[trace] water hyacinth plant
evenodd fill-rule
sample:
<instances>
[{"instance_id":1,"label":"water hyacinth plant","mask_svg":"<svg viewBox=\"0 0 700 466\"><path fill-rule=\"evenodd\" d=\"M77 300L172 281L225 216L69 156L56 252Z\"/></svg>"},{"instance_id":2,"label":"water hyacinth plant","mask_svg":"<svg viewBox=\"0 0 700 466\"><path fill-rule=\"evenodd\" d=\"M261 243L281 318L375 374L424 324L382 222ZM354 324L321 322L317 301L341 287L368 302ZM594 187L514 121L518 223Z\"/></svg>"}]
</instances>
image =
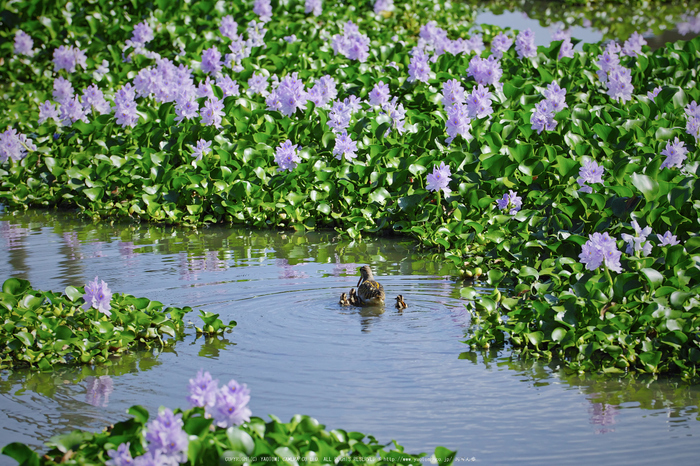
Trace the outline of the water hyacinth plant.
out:
<instances>
[{"instance_id":1,"label":"water hyacinth plant","mask_svg":"<svg viewBox=\"0 0 700 466\"><path fill-rule=\"evenodd\" d=\"M463 23L474 14L465 2L453 2L437 11L420 2L413 18L400 7L352 1L345 8L304 2L217 5L207 2L165 5L146 16L137 0L116 17L105 13L98 4L84 3L85 18L67 25L70 36L58 30L72 10L52 5L42 10L53 26L38 26L24 2L9 5L16 21L6 32L1 82L19 83L4 90L0 148L0 197L12 210L33 206L74 208L93 218L123 218L192 225L215 223L299 229L333 228L353 238L389 231L412 236L463 268L487 270L482 279L510 294L491 305L484 299L478 304L509 318L480 326L467 340L476 347L500 343L505 334L524 356L559 357L575 369L674 371L692 378L700 359L697 337L698 249L697 141L700 136L700 96L693 67L700 40L680 41L654 51L630 31L619 43L585 44L579 49L567 49L578 41L560 30L548 46L534 47L532 33ZM619 262L590 269L578 260L585 243L606 233L620 247L633 219L659 233L668 231L679 244L653 248L650 254L620 252ZM437 183L430 169L442 165L450 169L448 184ZM614 344L602 336L616 331L631 337ZM425 202L437 190L452 190L441 202ZM195 153L199 140L211 144ZM608 280L606 270L621 269ZM22 37L16 54L14 38Z\"/></svg>"},{"instance_id":2,"label":"water hyacinth plant","mask_svg":"<svg viewBox=\"0 0 700 466\"><path fill-rule=\"evenodd\" d=\"M41 457L24 444L12 443L2 448L2 453L26 464L49 465L64 462L66 451L71 450L70 460L76 464L117 466L174 465L180 464L205 465L233 462L255 463L296 461L313 464L341 461L350 465L380 464L418 466L429 459L432 463L452 465L457 452L441 447L436 448L431 458L424 458L426 453L408 454L395 440L386 445L379 444L373 436L339 429L328 431L316 420L307 416L296 415L287 424L274 417L268 422L253 416L247 405L251 394L245 385L231 380L220 389L207 371L200 370L195 379L190 379L188 399L192 407L184 410L162 407L153 420L142 406L132 406L128 411L132 418L119 422L99 433L79 431L53 437L48 443L51 449Z\"/></svg>"}]
</instances>

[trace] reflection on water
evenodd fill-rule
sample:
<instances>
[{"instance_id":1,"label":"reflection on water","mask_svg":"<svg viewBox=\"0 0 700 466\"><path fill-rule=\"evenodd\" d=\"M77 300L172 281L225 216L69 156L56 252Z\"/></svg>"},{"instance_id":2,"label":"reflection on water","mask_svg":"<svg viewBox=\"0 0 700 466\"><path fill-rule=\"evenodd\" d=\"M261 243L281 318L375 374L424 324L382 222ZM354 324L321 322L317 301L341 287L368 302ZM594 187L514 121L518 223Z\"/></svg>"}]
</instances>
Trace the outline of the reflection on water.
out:
<instances>
[{"instance_id":1,"label":"reflection on water","mask_svg":"<svg viewBox=\"0 0 700 466\"><path fill-rule=\"evenodd\" d=\"M93 225L54 213L32 212L16 216L0 216L0 242L8 246L0 257L0 278L15 276L31 280L36 288L57 290L85 283L98 274L112 289L195 310L184 319L197 323L199 309L218 314L223 321L236 320L239 326L220 338L197 338L191 322L183 339L162 351L128 354L106 366L61 368L51 373L19 371L0 373L0 443L22 441L39 448L51 435L76 429L98 430L125 417L126 408L139 403L154 413L159 406L184 407L188 381L203 367L219 380L237 379L251 387L253 414L264 417L271 412L285 420L297 413L311 414L329 427L369 432L382 441L396 439L410 451L429 451L439 444L459 450L460 455L490 464L541 463L691 462L700 452L698 413L699 388L667 380L571 375L555 364L520 361L507 351L467 352L463 340L471 320L459 293L460 283L449 277L455 271L437 255L423 255L415 244L403 238L385 238L357 244L338 238L334 232L255 232L217 227L189 230L149 225ZM343 307L337 302L341 292L357 285L357 266L370 263L387 292L387 305L376 308ZM401 312L394 309L394 295L403 294L409 307ZM0 456L0 464L13 464Z\"/></svg>"}]
</instances>

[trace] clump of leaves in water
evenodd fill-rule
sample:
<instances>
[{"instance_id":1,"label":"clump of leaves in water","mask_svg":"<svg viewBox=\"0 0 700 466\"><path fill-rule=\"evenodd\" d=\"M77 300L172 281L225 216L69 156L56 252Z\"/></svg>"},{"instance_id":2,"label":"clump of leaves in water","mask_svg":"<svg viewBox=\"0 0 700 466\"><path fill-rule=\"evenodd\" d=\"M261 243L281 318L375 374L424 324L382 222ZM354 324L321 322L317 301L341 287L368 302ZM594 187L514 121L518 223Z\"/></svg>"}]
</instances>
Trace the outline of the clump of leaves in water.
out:
<instances>
[{"instance_id":1,"label":"clump of leaves in water","mask_svg":"<svg viewBox=\"0 0 700 466\"><path fill-rule=\"evenodd\" d=\"M457 452L438 446L432 458L427 458L425 453L409 454L397 443L382 445L373 436L339 429L328 431L315 419L308 416L296 415L286 424L273 415L268 423L258 417L252 417L247 405L250 398L248 387L233 380L219 388L208 372L200 371L195 379L190 379L188 399L192 407L186 410L162 408L154 419L149 421L149 412L140 406L133 406L128 411L132 418L114 425L97 434L77 430L69 434L54 436L47 444L51 449L41 457L27 446L20 443L12 443L3 448L2 453L27 466L65 464L98 465L185 464L189 465L236 464L277 464L298 465L343 464L421 465L427 460L442 465L451 465Z\"/></svg>"},{"instance_id":2,"label":"clump of leaves in water","mask_svg":"<svg viewBox=\"0 0 700 466\"><path fill-rule=\"evenodd\" d=\"M156 346L164 347L183 334L185 326L183 317L191 308L163 307L162 303L125 294L111 294L105 283L95 280L82 289L68 286L63 294L33 289L28 281L14 278L4 281L0 295L0 318L2 322L0 329L0 368L27 367L50 371L55 364L110 364L109 358L139 346L147 349ZM217 321L209 334L220 333L236 325L233 321L227 325ZM100 293L102 298L94 297Z\"/></svg>"}]
</instances>

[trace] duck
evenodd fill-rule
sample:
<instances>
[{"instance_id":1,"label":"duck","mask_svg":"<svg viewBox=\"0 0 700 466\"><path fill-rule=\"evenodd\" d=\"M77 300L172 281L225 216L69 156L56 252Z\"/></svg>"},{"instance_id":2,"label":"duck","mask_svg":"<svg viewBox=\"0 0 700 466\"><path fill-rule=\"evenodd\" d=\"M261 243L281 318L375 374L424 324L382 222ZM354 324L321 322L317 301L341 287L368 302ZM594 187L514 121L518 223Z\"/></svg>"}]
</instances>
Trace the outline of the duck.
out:
<instances>
[{"instance_id":1,"label":"duck","mask_svg":"<svg viewBox=\"0 0 700 466\"><path fill-rule=\"evenodd\" d=\"M400 311L407 308L408 307L404 300L402 295L398 295L396 298L396 308Z\"/></svg>"},{"instance_id":2,"label":"duck","mask_svg":"<svg viewBox=\"0 0 700 466\"><path fill-rule=\"evenodd\" d=\"M359 305L358 300L358 298L354 288L351 288L348 299L350 305L357 306Z\"/></svg>"},{"instance_id":3,"label":"duck","mask_svg":"<svg viewBox=\"0 0 700 466\"><path fill-rule=\"evenodd\" d=\"M361 276L357 286L357 299L359 305L380 305L384 303L385 298L385 294L383 286L379 282L375 281L372 271L369 265L366 265L359 268Z\"/></svg>"},{"instance_id":4,"label":"duck","mask_svg":"<svg viewBox=\"0 0 700 466\"><path fill-rule=\"evenodd\" d=\"M342 306L346 306L350 305L350 303L348 299L347 294L343 292L340 297L339 304Z\"/></svg>"}]
</instances>

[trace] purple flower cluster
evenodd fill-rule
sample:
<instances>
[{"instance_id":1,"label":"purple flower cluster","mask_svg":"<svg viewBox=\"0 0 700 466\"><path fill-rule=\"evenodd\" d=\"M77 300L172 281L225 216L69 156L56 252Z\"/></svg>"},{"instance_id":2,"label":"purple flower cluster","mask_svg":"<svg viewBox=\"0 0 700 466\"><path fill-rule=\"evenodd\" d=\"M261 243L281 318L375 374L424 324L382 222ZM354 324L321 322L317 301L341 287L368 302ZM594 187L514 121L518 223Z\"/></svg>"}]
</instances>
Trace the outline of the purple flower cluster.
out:
<instances>
[{"instance_id":1,"label":"purple flower cluster","mask_svg":"<svg viewBox=\"0 0 700 466\"><path fill-rule=\"evenodd\" d=\"M40 125L49 119L53 119L57 124L59 121L59 116L60 114L57 106L48 100L47 99L44 103L39 106L39 115L38 124Z\"/></svg>"},{"instance_id":2,"label":"purple flower cluster","mask_svg":"<svg viewBox=\"0 0 700 466\"><path fill-rule=\"evenodd\" d=\"M247 405L250 399L250 392L245 384L239 384L233 379L226 385L218 389L218 380L212 380L210 373L200 370L195 379L190 379L189 384L190 395L187 399L192 407L204 407L207 413L213 417L219 427L227 428L235 425L239 425L250 420L251 412Z\"/></svg>"},{"instance_id":3,"label":"purple flower cluster","mask_svg":"<svg viewBox=\"0 0 700 466\"><path fill-rule=\"evenodd\" d=\"M255 0L253 10L254 13L258 15L263 23L271 21L272 15L272 9L270 0Z\"/></svg>"},{"instance_id":4,"label":"purple flower cluster","mask_svg":"<svg viewBox=\"0 0 700 466\"><path fill-rule=\"evenodd\" d=\"M223 36L233 40L238 37L237 32L238 26L232 15L228 15L223 17L220 23L219 30Z\"/></svg>"},{"instance_id":5,"label":"purple flower cluster","mask_svg":"<svg viewBox=\"0 0 700 466\"><path fill-rule=\"evenodd\" d=\"M351 161L357 157L356 150L357 152L357 146L356 142L351 139L346 130L344 130L335 138L335 145L333 150L333 154L338 160L342 160L343 156L347 161Z\"/></svg>"},{"instance_id":6,"label":"purple flower cluster","mask_svg":"<svg viewBox=\"0 0 700 466\"><path fill-rule=\"evenodd\" d=\"M174 119L178 124L184 120L190 120L196 118L199 114L199 106L194 97L189 97L184 95L180 95L176 102L175 109L176 116Z\"/></svg>"},{"instance_id":7,"label":"purple flower cluster","mask_svg":"<svg viewBox=\"0 0 700 466\"><path fill-rule=\"evenodd\" d=\"M691 33L696 34L700 34L700 13L694 15L690 14L686 14L681 16L681 20L676 26L680 35L686 35Z\"/></svg>"},{"instance_id":8,"label":"purple flower cluster","mask_svg":"<svg viewBox=\"0 0 700 466\"><path fill-rule=\"evenodd\" d=\"M465 96L465 91L461 84L459 80L455 79L447 81L443 83L442 90L442 105L446 108L456 103L464 103L466 99Z\"/></svg>"},{"instance_id":9,"label":"purple flower cluster","mask_svg":"<svg viewBox=\"0 0 700 466\"><path fill-rule=\"evenodd\" d=\"M441 162L440 166L434 166L432 173L427 175L426 181L427 179L426 189L430 191L437 191L442 190L446 196L452 192L448 185L451 180L451 174L450 167L443 162Z\"/></svg>"},{"instance_id":10,"label":"purple flower cluster","mask_svg":"<svg viewBox=\"0 0 700 466\"><path fill-rule=\"evenodd\" d=\"M52 98L60 104L62 104L73 98L74 92L73 86L70 81L60 76L53 81L53 86Z\"/></svg>"},{"instance_id":11,"label":"purple flower cluster","mask_svg":"<svg viewBox=\"0 0 700 466\"><path fill-rule=\"evenodd\" d=\"M110 302L112 297L112 293L104 280L98 283L98 277L95 277L95 281L89 282L85 285L85 293L83 297L85 303L82 307L86 310L90 309L91 307L96 309L108 317L111 316L111 306Z\"/></svg>"},{"instance_id":12,"label":"purple flower cluster","mask_svg":"<svg viewBox=\"0 0 700 466\"><path fill-rule=\"evenodd\" d=\"M686 128L686 132L691 135L695 138L696 144L700 141L700 108L694 100L690 104L685 107L685 112L687 119Z\"/></svg>"},{"instance_id":13,"label":"purple flower cluster","mask_svg":"<svg viewBox=\"0 0 700 466\"><path fill-rule=\"evenodd\" d=\"M455 103L446 108L447 115L446 126L446 130L448 137L445 143L450 144L458 135L467 140L471 139L470 128L471 119L466 105L459 103Z\"/></svg>"},{"instance_id":14,"label":"purple flower cluster","mask_svg":"<svg viewBox=\"0 0 700 466\"><path fill-rule=\"evenodd\" d=\"M582 186L579 191L586 193L593 193L593 188L586 183L598 183L603 184L603 180L602 177L604 173L604 167L598 165L596 161L592 160L588 160L579 170L579 178L575 181Z\"/></svg>"},{"instance_id":15,"label":"purple flower cluster","mask_svg":"<svg viewBox=\"0 0 700 466\"><path fill-rule=\"evenodd\" d=\"M549 84L544 92L545 100L540 102L535 105L535 109L531 117L531 129L536 130L539 134L544 130L551 131L555 129L558 123L554 118L555 114L568 106L565 101L566 95L566 89L561 88L556 81Z\"/></svg>"},{"instance_id":16,"label":"purple flower cluster","mask_svg":"<svg viewBox=\"0 0 700 466\"><path fill-rule=\"evenodd\" d=\"M480 84L466 97L467 114L471 118L484 118L494 113L491 104L493 95L487 88Z\"/></svg>"},{"instance_id":17,"label":"purple flower cluster","mask_svg":"<svg viewBox=\"0 0 700 466\"><path fill-rule=\"evenodd\" d=\"M195 158L193 164L197 161L202 160L203 156L211 152L211 147L212 141L207 141L203 139L199 139L195 148L195 146L190 145L193 151L191 155Z\"/></svg>"},{"instance_id":18,"label":"purple flower cluster","mask_svg":"<svg viewBox=\"0 0 700 466\"><path fill-rule=\"evenodd\" d=\"M337 94L336 83L333 77L329 75L325 75L316 81L314 85L307 93L307 99L312 102L318 107L324 106L336 98Z\"/></svg>"},{"instance_id":19,"label":"purple flower cluster","mask_svg":"<svg viewBox=\"0 0 700 466\"><path fill-rule=\"evenodd\" d=\"M139 117L135 100L135 92L134 87L128 83L117 91L114 98L115 106L115 112L116 122L124 128L128 127L135 127L138 121Z\"/></svg>"},{"instance_id":20,"label":"purple flower cluster","mask_svg":"<svg viewBox=\"0 0 700 466\"><path fill-rule=\"evenodd\" d=\"M391 97L390 92L389 85L384 83L383 81L378 82L368 94L369 98L369 104L373 106L378 106L382 107L389 102Z\"/></svg>"},{"instance_id":21,"label":"purple flower cluster","mask_svg":"<svg viewBox=\"0 0 700 466\"><path fill-rule=\"evenodd\" d=\"M666 158L660 167L661 169L666 168L671 168L673 167L682 168L683 163L687 156L688 150L685 148L685 144L676 137L673 143L669 141L663 151L660 154L666 156Z\"/></svg>"},{"instance_id":22,"label":"purple flower cluster","mask_svg":"<svg viewBox=\"0 0 700 466\"><path fill-rule=\"evenodd\" d=\"M61 45L60 47L54 50L53 55L54 71L58 71L65 68L70 73L76 72L76 66L80 66L84 71L87 67L86 61L87 57L84 51L72 46L65 46Z\"/></svg>"},{"instance_id":23,"label":"purple flower cluster","mask_svg":"<svg viewBox=\"0 0 700 466\"><path fill-rule=\"evenodd\" d=\"M117 450L109 450L107 453L111 460L106 461L105 464L107 466L132 466L135 464L133 459L129 450L130 442L125 442L127 443L120 444Z\"/></svg>"},{"instance_id":24,"label":"purple flower cluster","mask_svg":"<svg viewBox=\"0 0 700 466\"><path fill-rule=\"evenodd\" d=\"M77 121L80 120L86 123L88 122L86 110L81 103L78 96L74 96L68 99L61 104L59 109L60 113L60 117L62 124L70 126Z\"/></svg>"},{"instance_id":25,"label":"purple flower cluster","mask_svg":"<svg viewBox=\"0 0 700 466\"><path fill-rule=\"evenodd\" d=\"M189 444L189 437L183 429L184 424L182 420L182 414L175 415L168 407L159 412L158 416L147 424L144 438L148 442L147 451L143 456L137 458L134 462L136 466L148 464L171 464L183 463L187 461L187 452Z\"/></svg>"},{"instance_id":26,"label":"purple flower cluster","mask_svg":"<svg viewBox=\"0 0 700 466\"><path fill-rule=\"evenodd\" d=\"M10 158L16 161L23 159L26 155L27 150L34 151L37 149L33 142L23 134L18 132L13 128L9 128L4 132L0 134L0 163L3 163Z\"/></svg>"},{"instance_id":27,"label":"purple flower cluster","mask_svg":"<svg viewBox=\"0 0 700 466\"><path fill-rule=\"evenodd\" d=\"M597 71L598 76L601 81L607 88L607 94L615 100L619 100L623 103L631 100L631 96L634 89L631 83L631 70L620 65L619 58L620 47L616 43L612 42L608 44L604 53L598 56L597 64L601 69Z\"/></svg>"},{"instance_id":28,"label":"purple flower cluster","mask_svg":"<svg viewBox=\"0 0 700 466\"><path fill-rule=\"evenodd\" d=\"M484 60L480 56L476 55L470 61L467 71L467 76L473 77L476 81L476 82L485 86L498 84L502 75L502 70L498 60L493 54Z\"/></svg>"},{"instance_id":29,"label":"purple flower cluster","mask_svg":"<svg viewBox=\"0 0 700 466\"><path fill-rule=\"evenodd\" d=\"M375 14L379 14L384 11L389 12L394 10L394 1L392 0L376 0L373 7L374 11Z\"/></svg>"},{"instance_id":30,"label":"purple flower cluster","mask_svg":"<svg viewBox=\"0 0 700 466\"><path fill-rule=\"evenodd\" d=\"M404 125L404 120L406 112L402 104L398 103L398 97L394 97L391 101L384 105L383 109L386 114L391 118L392 124L392 128L397 130L398 133L402 135L405 130ZM386 137L389 134L390 130L388 128L384 136Z\"/></svg>"},{"instance_id":31,"label":"purple flower cluster","mask_svg":"<svg viewBox=\"0 0 700 466\"><path fill-rule=\"evenodd\" d=\"M236 96L240 95L239 86L236 81L229 76L225 74L224 76L217 78L216 84L223 91L224 97Z\"/></svg>"},{"instance_id":32,"label":"purple flower cluster","mask_svg":"<svg viewBox=\"0 0 700 466\"><path fill-rule=\"evenodd\" d=\"M642 256L646 257L652 252L652 243L646 239L652 233L652 229L648 226L643 229L641 228L636 220L632 220L631 224L635 231L635 236L624 233L621 234L622 239L627 243L626 253L632 255L641 252Z\"/></svg>"},{"instance_id":33,"label":"purple flower cluster","mask_svg":"<svg viewBox=\"0 0 700 466\"><path fill-rule=\"evenodd\" d=\"M360 33L358 26L349 20L344 26L344 31L343 35L337 34L331 38L331 45L336 55L340 53L349 59L365 62L369 56L369 51L370 39L365 35Z\"/></svg>"},{"instance_id":34,"label":"purple flower cluster","mask_svg":"<svg viewBox=\"0 0 700 466\"><path fill-rule=\"evenodd\" d=\"M596 232L589 236L589 240L582 246L582 252L579 256L581 263L585 265L587 270L595 270L604 263L608 269L621 273L622 269L620 262L621 253L617 248L615 240L606 232L602 234Z\"/></svg>"},{"instance_id":35,"label":"purple flower cluster","mask_svg":"<svg viewBox=\"0 0 700 466\"><path fill-rule=\"evenodd\" d=\"M15 34L14 45L14 53L17 55L24 55L32 57L34 53L33 48L33 39L27 34L21 30L17 30Z\"/></svg>"},{"instance_id":36,"label":"purple flower cluster","mask_svg":"<svg viewBox=\"0 0 700 466\"><path fill-rule=\"evenodd\" d=\"M642 47L648 43L644 39L639 33L635 31L625 42L622 49L622 55L637 57L638 55L642 55Z\"/></svg>"},{"instance_id":37,"label":"purple flower cluster","mask_svg":"<svg viewBox=\"0 0 700 466\"><path fill-rule=\"evenodd\" d=\"M279 165L278 171L282 171L286 170L290 171L294 170L301 159L298 154L297 145L291 143L291 140L287 140L276 148L276 152L274 158L275 162Z\"/></svg>"},{"instance_id":38,"label":"purple flower cluster","mask_svg":"<svg viewBox=\"0 0 700 466\"><path fill-rule=\"evenodd\" d=\"M429 78L430 68L428 62L429 56L422 48L414 47L411 52L411 58L408 69L409 75L408 82L420 81L423 82L428 82Z\"/></svg>"},{"instance_id":39,"label":"purple flower cluster","mask_svg":"<svg viewBox=\"0 0 700 466\"><path fill-rule=\"evenodd\" d=\"M248 95L252 96L258 94L265 96L269 95L268 94L267 88L268 86L268 78L264 74L255 72L249 79L247 83L248 85Z\"/></svg>"},{"instance_id":40,"label":"purple flower cluster","mask_svg":"<svg viewBox=\"0 0 700 466\"><path fill-rule=\"evenodd\" d=\"M197 89L191 76L193 71L188 67L182 64L176 67L173 62L168 59L158 59L156 67L148 67L141 69L133 81L134 90L139 97L145 97L154 96L157 102L161 103L166 102L174 102L183 98L187 99L196 97Z\"/></svg>"},{"instance_id":41,"label":"purple flower cluster","mask_svg":"<svg viewBox=\"0 0 700 466\"><path fill-rule=\"evenodd\" d=\"M292 116L298 109L305 110L307 100L307 93L302 82L298 77L298 73L296 72L284 77L272 91L266 100L268 110L275 110L280 112L286 116Z\"/></svg>"},{"instance_id":42,"label":"purple flower cluster","mask_svg":"<svg viewBox=\"0 0 700 466\"><path fill-rule=\"evenodd\" d=\"M515 40L515 48L519 58L529 58L537 56L537 49L534 42L535 36L533 31L528 28L518 34Z\"/></svg>"},{"instance_id":43,"label":"purple flower cluster","mask_svg":"<svg viewBox=\"0 0 700 466\"><path fill-rule=\"evenodd\" d=\"M224 107L223 101L215 97L209 97L200 113L201 117L201 123L206 126L213 126L219 130L221 127L222 118L224 115L223 111Z\"/></svg>"},{"instance_id":44,"label":"purple flower cluster","mask_svg":"<svg viewBox=\"0 0 700 466\"><path fill-rule=\"evenodd\" d=\"M505 33L501 32L496 36L492 40L491 45L491 49L492 55L499 59L504 55L502 54L509 50L513 43L514 39Z\"/></svg>"},{"instance_id":45,"label":"purple flower cluster","mask_svg":"<svg viewBox=\"0 0 700 466\"><path fill-rule=\"evenodd\" d=\"M678 240L676 235L674 235L669 231L668 231L663 235L657 234L657 237L659 241L659 245L660 247L665 246L672 246L680 244Z\"/></svg>"},{"instance_id":46,"label":"purple flower cluster","mask_svg":"<svg viewBox=\"0 0 700 466\"><path fill-rule=\"evenodd\" d=\"M223 63L221 59L222 56L220 51L215 47L211 47L202 52L201 61L201 70L205 73L211 73L215 75L219 74L223 66Z\"/></svg>"},{"instance_id":47,"label":"purple flower cluster","mask_svg":"<svg viewBox=\"0 0 700 466\"><path fill-rule=\"evenodd\" d=\"M653 90L648 92L647 95L647 97L651 100L655 102L655 99L658 95L662 89L662 87L660 86L658 86L653 89Z\"/></svg>"},{"instance_id":48,"label":"purple flower cluster","mask_svg":"<svg viewBox=\"0 0 700 466\"><path fill-rule=\"evenodd\" d=\"M322 0L305 0L305 14L311 13L317 17L321 15L322 11Z\"/></svg>"},{"instance_id":49,"label":"purple flower cluster","mask_svg":"<svg viewBox=\"0 0 700 466\"><path fill-rule=\"evenodd\" d=\"M573 58L573 44L572 44L569 32L559 27L552 35L552 41L562 41L559 52L558 57L559 61L563 58Z\"/></svg>"},{"instance_id":50,"label":"purple flower cluster","mask_svg":"<svg viewBox=\"0 0 700 466\"><path fill-rule=\"evenodd\" d=\"M504 194L502 198L497 200L497 205L499 209L504 210L508 210L509 215L514 215L521 209L522 205L522 199L514 190L509 190L509 193Z\"/></svg>"},{"instance_id":51,"label":"purple flower cluster","mask_svg":"<svg viewBox=\"0 0 700 466\"><path fill-rule=\"evenodd\" d=\"M422 48L434 51L431 61L435 62L439 56L446 52L453 55L464 54L469 54L473 52L480 54L484 47L482 35L476 34L467 39L459 38L453 41L447 37L447 31L438 27L436 21L430 21L420 28L420 37L417 45Z\"/></svg>"}]
</instances>

